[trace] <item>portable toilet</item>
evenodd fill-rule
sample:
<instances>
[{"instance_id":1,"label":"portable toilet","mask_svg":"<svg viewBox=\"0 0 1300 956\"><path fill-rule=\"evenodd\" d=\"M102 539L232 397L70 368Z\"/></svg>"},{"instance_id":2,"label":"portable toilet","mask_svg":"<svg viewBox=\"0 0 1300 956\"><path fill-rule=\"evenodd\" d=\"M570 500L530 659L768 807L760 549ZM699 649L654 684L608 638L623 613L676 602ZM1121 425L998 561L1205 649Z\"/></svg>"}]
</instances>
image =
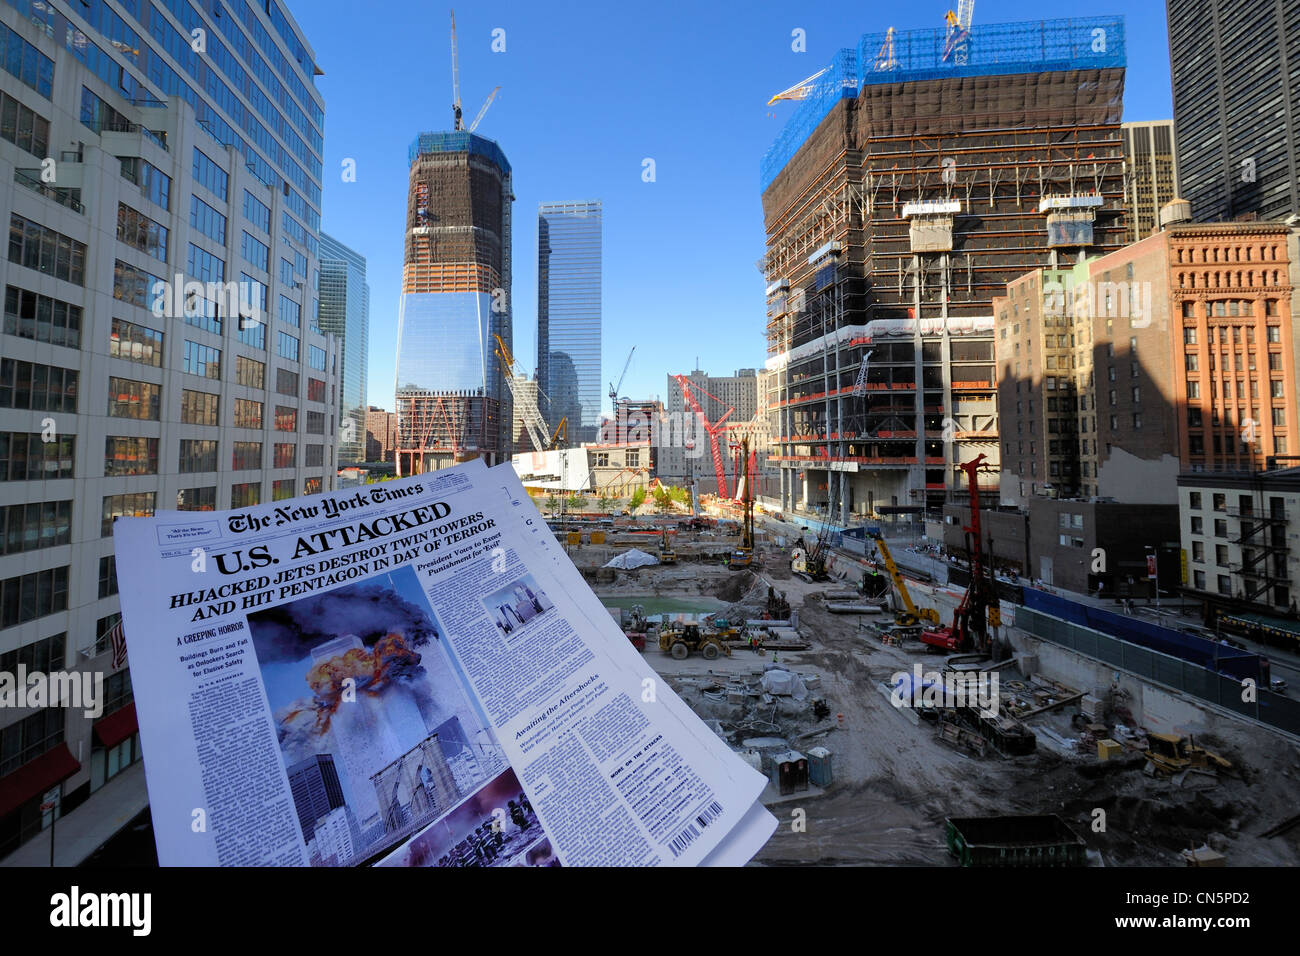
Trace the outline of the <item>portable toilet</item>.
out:
<instances>
[{"instance_id":1,"label":"portable toilet","mask_svg":"<svg viewBox=\"0 0 1300 956\"><path fill-rule=\"evenodd\" d=\"M826 788L832 783L832 754L825 747L815 747L808 750L808 774L810 782L817 787Z\"/></svg>"},{"instance_id":2,"label":"portable toilet","mask_svg":"<svg viewBox=\"0 0 1300 956\"><path fill-rule=\"evenodd\" d=\"M808 759L795 749L772 755L772 779L781 795L789 794L808 790L809 786Z\"/></svg>"}]
</instances>

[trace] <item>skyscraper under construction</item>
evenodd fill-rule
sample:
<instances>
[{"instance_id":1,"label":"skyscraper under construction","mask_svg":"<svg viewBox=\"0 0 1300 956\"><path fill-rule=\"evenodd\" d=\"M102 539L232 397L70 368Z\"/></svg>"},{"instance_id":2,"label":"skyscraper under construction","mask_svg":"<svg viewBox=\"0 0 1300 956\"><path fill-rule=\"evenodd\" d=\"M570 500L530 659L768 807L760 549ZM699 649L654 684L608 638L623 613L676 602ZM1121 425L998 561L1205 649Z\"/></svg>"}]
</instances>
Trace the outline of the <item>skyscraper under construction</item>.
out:
<instances>
[{"instance_id":1,"label":"skyscraper under construction","mask_svg":"<svg viewBox=\"0 0 1300 956\"><path fill-rule=\"evenodd\" d=\"M396 389L398 424L397 468L400 475L424 473L478 456L493 464L508 460L511 450L512 403L495 351L495 335L511 346L511 167L496 142L465 130L420 134L409 149L410 172L402 294L400 299Z\"/></svg>"},{"instance_id":2,"label":"skyscraper under construction","mask_svg":"<svg viewBox=\"0 0 1300 956\"><path fill-rule=\"evenodd\" d=\"M771 461L780 468L783 509L821 511L840 525L869 514L937 508L967 491L960 465L982 453L989 459L979 483L995 493L998 471L998 434L992 301L1012 279L1031 269L1117 248L1126 240L1121 122L1125 56L1123 20L1112 17L973 26L966 30L890 31L865 35L799 91L800 104L760 166L768 251L759 264L767 283L767 328L774 434ZM1029 367L1023 373L1031 381L1043 371Z\"/></svg>"}]
</instances>

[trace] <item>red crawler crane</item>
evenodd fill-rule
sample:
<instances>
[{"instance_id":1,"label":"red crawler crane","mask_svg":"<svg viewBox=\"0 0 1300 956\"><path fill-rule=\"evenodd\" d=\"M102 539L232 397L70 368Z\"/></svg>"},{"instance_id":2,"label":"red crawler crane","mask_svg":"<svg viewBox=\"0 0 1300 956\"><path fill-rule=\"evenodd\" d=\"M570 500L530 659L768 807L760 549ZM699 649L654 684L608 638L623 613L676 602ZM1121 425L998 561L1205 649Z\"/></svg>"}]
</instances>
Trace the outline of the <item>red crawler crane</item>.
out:
<instances>
[{"instance_id":1,"label":"red crawler crane","mask_svg":"<svg viewBox=\"0 0 1300 956\"><path fill-rule=\"evenodd\" d=\"M682 390L685 399L709 436L713 461L717 480L717 494L721 497L729 497L724 461L718 437L724 430L724 423L734 410L733 406L726 405L726 411L717 422L710 424L691 388L696 389L721 404L726 404L701 386L693 384L684 375L675 375L674 379Z\"/></svg>"}]
</instances>

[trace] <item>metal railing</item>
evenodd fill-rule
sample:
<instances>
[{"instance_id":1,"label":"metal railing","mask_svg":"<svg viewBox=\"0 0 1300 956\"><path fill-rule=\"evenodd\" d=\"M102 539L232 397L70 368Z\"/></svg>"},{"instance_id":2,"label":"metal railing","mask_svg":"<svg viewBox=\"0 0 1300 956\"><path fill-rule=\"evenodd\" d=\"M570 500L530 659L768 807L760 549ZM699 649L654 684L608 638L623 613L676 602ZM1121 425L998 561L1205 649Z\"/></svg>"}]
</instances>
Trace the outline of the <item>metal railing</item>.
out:
<instances>
[{"instance_id":1,"label":"metal railing","mask_svg":"<svg viewBox=\"0 0 1300 956\"><path fill-rule=\"evenodd\" d=\"M84 214L85 210L79 199L80 189L51 186L40 179L38 171L30 171L14 168L14 181L80 214Z\"/></svg>"}]
</instances>

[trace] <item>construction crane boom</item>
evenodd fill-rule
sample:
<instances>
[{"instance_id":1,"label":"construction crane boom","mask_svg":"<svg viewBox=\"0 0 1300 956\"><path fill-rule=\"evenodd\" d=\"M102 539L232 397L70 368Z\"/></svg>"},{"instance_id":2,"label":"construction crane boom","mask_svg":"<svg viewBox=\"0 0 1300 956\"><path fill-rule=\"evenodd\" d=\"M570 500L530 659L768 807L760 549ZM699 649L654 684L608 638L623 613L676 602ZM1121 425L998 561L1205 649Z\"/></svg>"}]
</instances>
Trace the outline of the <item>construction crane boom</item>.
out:
<instances>
[{"instance_id":1,"label":"construction crane boom","mask_svg":"<svg viewBox=\"0 0 1300 956\"><path fill-rule=\"evenodd\" d=\"M780 100L804 100L813 92L815 81L827 72L827 67L823 69L788 88L776 94L769 100L767 105L771 105Z\"/></svg>"},{"instance_id":2,"label":"construction crane boom","mask_svg":"<svg viewBox=\"0 0 1300 956\"><path fill-rule=\"evenodd\" d=\"M459 86L458 53L458 45L454 14L454 10L451 10L451 54L453 89L453 116L454 122L453 129L458 131L463 129L461 100Z\"/></svg>"},{"instance_id":3,"label":"construction crane boom","mask_svg":"<svg viewBox=\"0 0 1300 956\"><path fill-rule=\"evenodd\" d=\"M489 95L474 120L468 128L468 132L474 132L481 122L500 89L502 89L499 84Z\"/></svg>"},{"instance_id":4,"label":"construction crane boom","mask_svg":"<svg viewBox=\"0 0 1300 956\"><path fill-rule=\"evenodd\" d=\"M683 375L675 375L674 379L682 390L685 399L709 436L717 484L717 494L721 497L728 497L725 467L717 436L723 431L724 423L734 410L734 406L727 406L727 410L716 423L709 423L707 418L698 400L692 390L692 383ZM700 386L693 386L709 397L721 403L719 399Z\"/></svg>"},{"instance_id":5,"label":"construction crane boom","mask_svg":"<svg viewBox=\"0 0 1300 956\"><path fill-rule=\"evenodd\" d=\"M618 395L628 370L630 366L630 362L636 346L634 345L630 351L625 362L622 372L618 380L617 385L611 382L610 387L609 397L612 403L616 403Z\"/></svg>"},{"instance_id":6,"label":"construction crane boom","mask_svg":"<svg viewBox=\"0 0 1300 956\"><path fill-rule=\"evenodd\" d=\"M549 427L541 413L535 395L522 386L529 381L523 373L516 374L514 356L499 335L493 335L497 343L496 353L500 361L502 372L513 397L516 412L523 421L534 448L539 451L548 450L558 447L558 442L567 441L567 419L562 420L548 439Z\"/></svg>"}]
</instances>

